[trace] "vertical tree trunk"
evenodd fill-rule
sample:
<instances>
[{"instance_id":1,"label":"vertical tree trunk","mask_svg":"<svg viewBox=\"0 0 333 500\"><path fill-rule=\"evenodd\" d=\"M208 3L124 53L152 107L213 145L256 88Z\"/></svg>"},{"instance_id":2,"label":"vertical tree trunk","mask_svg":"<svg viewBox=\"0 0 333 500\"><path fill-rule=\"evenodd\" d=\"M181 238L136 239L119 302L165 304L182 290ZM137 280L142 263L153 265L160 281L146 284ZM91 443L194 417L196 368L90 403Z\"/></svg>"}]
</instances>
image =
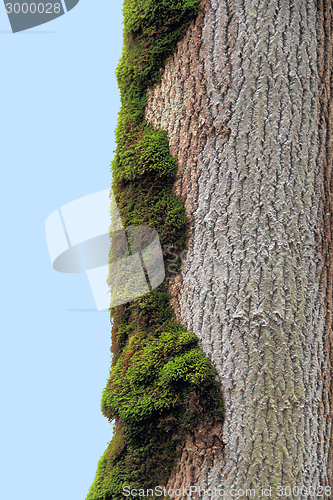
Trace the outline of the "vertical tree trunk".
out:
<instances>
[{"instance_id":1,"label":"vertical tree trunk","mask_svg":"<svg viewBox=\"0 0 333 500\"><path fill-rule=\"evenodd\" d=\"M227 493L232 488L272 488L272 498L277 498L277 487L313 487L318 497L318 486L333 486L332 467L332 246L331 242L332 172L332 1L274 0L204 0L202 11L167 65L161 84L150 90L146 116L151 125L168 131L171 153L179 159L179 177L174 190L183 198L191 224L189 247L182 272L170 286L178 319L199 337L201 346L217 369L225 397L226 417L223 432L223 445L198 458L202 442L199 436L188 440L177 470L169 481L168 487L197 485L205 488L223 485ZM291 498L312 498L304 493Z\"/></svg>"}]
</instances>

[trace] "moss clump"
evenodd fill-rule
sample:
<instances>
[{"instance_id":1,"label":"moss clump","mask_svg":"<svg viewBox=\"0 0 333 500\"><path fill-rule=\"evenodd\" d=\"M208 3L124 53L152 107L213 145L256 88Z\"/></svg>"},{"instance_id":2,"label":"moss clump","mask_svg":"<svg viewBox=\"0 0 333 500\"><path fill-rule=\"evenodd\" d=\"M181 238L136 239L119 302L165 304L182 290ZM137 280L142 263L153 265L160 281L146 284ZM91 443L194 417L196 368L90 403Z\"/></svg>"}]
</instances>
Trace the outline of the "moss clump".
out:
<instances>
[{"instance_id":1,"label":"moss clump","mask_svg":"<svg viewBox=\"0 0 333 500\"><path fill-rule=\"evenodd\" d=\"M167 285L164 281L159 287L137 300L111 309L112 324L112 365L108 382L102 397L102 412L111 422L115 420L114 435L99 463L96 476L86 500L106 500L123 499L123 486L146 489L166 484L187 435L195 431L199 424L223 420L223 403L219 384L209 360L198 346L197 338L176 321ZM117 148L112 164L113 182L112 186L124 226L151 226L158 231L164 255L169 247L176 244L180 252L186 248L188 221L182 200L172 192L177 173L177 159L170 156L166 133L152 128L144 119L148 87L159 81L167 58L173 53L187 26L199 11L201 0L124 0L124 49L117 71L122 104L116 132Z\"/></svg>"},{"instance_id":2,"label":"moss clump","mask_svg":"<svg viewBox=\"0 0 333 500\"><path fill-rule=\"evenodd\" d=\"M118 165L120 164L122 168L118 173L118 181L132 181L148 175L157 179L163 179L164 182L169 179L174 180L177 170L177 164L176 159L170 156L166 135L166 131L155 131L146 127L145 133L133 148L119 154Z\"/></svg>"},{"instance_id":3,"label":"moss clump","mask_svg":"<svg viewBox=\"0 0 333 500\"><path fill-rule=\"evenodd\" d=\"M121 498L124 485L139 488L154 487L166 482L173 464L178 455L183 438L196 427L198 420L204 419L207 412L221 419L222 414L216 413L216 402L219 392L219 385L214 379L214 372L208 359L198 347L196 335L186 332L178 323L170 321L162 327L168 330L151 333L145 328L137 327L135 332L130 338L113 368L108 384L103 393L102 402L103 413L111 420L117 418L121 424L115 432L116 439L111 444L100 461L100 469L104 472L99 477L100 482L92 488L90 498Z\"/></svg>"}]
</instances>

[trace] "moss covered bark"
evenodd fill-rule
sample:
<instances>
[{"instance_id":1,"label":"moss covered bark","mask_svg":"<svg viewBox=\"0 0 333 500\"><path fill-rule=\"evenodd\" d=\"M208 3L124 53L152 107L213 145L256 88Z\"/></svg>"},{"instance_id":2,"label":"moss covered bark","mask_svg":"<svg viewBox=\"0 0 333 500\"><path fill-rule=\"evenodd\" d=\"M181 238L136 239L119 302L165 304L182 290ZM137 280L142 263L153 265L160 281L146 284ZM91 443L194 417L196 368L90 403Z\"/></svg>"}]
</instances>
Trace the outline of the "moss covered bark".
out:
<instances>
[{"instance_id":1,"label":"moss covered bark","mask_svg":"<svg viewBox=\"0 0 333 500\"><path fill-rule=\"evenodd\" d=\"M102 397L102 412L111 421L115 422L113 438L99 462L95 479L86 500L106 500L123 498L123 486L146 489L166 484L187 436L194 433L199 425L223 421L223 400L215 370L199 346L197 337L188 331L176 320L166 280L160 286L147 295L132 302L110 309L113 322L112 337L112 365L108 382ZM139 225L151 226L158 231L164 255L168 247L176 243L180 251L186 248L188 222L183 202L172 190L177 177L177 159L170 155L166 133L152 128L144 119L147 100L147 89L160 81L166 60L175 50L187 27L201 9L199 0L124 0L124 41L123 54L117 70L117 77L121 95L121 106L116 133L117 147L112 165L113 189L124 226Z\"/></svg>"}]
</instances>

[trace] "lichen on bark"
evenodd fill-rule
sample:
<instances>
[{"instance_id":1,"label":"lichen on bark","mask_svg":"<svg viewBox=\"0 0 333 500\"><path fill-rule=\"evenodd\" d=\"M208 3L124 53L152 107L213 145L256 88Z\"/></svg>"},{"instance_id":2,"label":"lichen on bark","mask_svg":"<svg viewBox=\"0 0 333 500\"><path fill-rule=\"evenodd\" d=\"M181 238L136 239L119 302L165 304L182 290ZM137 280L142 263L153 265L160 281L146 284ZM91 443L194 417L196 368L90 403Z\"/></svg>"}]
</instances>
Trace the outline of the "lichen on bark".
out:
<instances>
[{"instance_id":1,"label":"lichen on bark","mask_svg":"<svg viewBox=\"0 0 333 500\"><path fill-rule=\"evenodd\" d=\"M132 302L111 309L112 325L112 365L108 382L102 397L102 412L111 422L115 421L113 438L99 462L95 479L86 500L111 500L123 498L123 486L146 489L166 484L186 439L203 425L222 429L224 409L220 384L217 380L217 374L210 361L198 345L198 339L177 321L171 302L171 297L166 281L150 293ZM183 201L172 191L177 173L177 159L170 155L167 133L155 129L145 121L147 89L160 81L166 60L173 52L189 24L196 16L200 8L199 0L124 0L124 43L123 54L117 69L117 77L121 95L121 106L116 133L117 147L112 165L113 181L112 187L124 226L151 226L158 231L164 256L168 247L176 243L181 251L185 249L188 235L188 222Z\"/></svg>"}]
</instances>

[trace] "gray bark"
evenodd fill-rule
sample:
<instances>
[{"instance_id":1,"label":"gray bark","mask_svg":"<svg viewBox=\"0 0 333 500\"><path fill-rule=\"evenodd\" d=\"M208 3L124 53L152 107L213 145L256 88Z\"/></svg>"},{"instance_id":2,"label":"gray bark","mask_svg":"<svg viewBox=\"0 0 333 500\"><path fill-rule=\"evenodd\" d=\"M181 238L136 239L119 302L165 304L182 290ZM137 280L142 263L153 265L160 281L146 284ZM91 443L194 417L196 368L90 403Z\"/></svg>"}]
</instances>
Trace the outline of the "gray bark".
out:
<instances>
[{"instance_id":1,"label":"gray bark","mask_svg":"<svg viewBox=\"0 0 333 500\"><path fill-rule=\"evenodd\" d=\"M219 429L211 429L187 440L180 462L168 483L169 487L197 485L205 488L223 485L227 493L232 488L272 488L272 498L277 498L277 486L317 487L331 484L331 466L330 349L327 313L331 299L326 298L331 286L329 270L330 241L324 219L331 187L327 183L327 163L333 164L326 143L330 120L323 118L329 107L330 95L323 101L323 85L329 94L330 84L326 71L320 65L327 54L328 33L323 31L325 4L295 0L205 0L203 11L187 32L177 51L167 64L161 84L150 90L146 118L155 127L167 130L170 140L170 152L179 159L179 178L174 189L183 199L191 222L189 246L182 272L170 285L177 317L187 329L197 334L201 346L216 368L225 398L226 416L222 437ZM291 498L312 498L308 495L295 495Z\"/></svg>"}]
</instances>

